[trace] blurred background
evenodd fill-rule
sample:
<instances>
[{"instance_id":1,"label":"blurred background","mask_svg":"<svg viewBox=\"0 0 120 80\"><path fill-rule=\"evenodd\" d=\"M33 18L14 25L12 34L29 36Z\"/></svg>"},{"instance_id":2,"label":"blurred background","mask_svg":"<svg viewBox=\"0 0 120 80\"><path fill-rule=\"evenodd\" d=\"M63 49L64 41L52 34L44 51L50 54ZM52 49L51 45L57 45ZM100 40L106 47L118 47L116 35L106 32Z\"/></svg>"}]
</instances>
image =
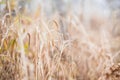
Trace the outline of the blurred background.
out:
<instances>
[{"instance_id":1,"label":"blurred background","mask_svg":"<svg viewBox=\"0 0 120 80\"><path fill-rule=\"evenodd\" d=\"M0 0L0 11L2 12L4 9L6 5L6 2L9 1L16 10L18 10L18 8L26 8L27 11L31 13L32 12L34 11L39 7L43 8L41 9L47 14L45 15L50 15L56 12L56 11L60 13L68 13L66 12L71 11L75 13L76 14L84 13L89 14L89 15L94 13L96 12L100 14L105 16L109 16L111 11L114 11L119 9L120 7L120 1L118 0L91 0L93 1L86 0Z\"/></svg>"},{"instance_id":2,"label":"blurred background","mask_svg":"<svg viewBox=\"0 0 120 80\"><path fill-rule=\"evenodd\" d=\"M20 13L19 12L23 14L25 13L30 14L34 14L37 10L38 14L42 14L41 13L48 17L50 17L52 15L57 14L55 13L62 15L60 16L64 16L69 13L77 15L82 16L82 20L84 20L84 22L86 25L90 25L90 21L93 16L93 15L101 19L104 18L109 18L113 19L114 17L116 20L116 16L118 18L120 16L119 12L120 14L120 1L118 0L90 0L92 1L88 0L0 0L0 15L5 15L3 14L7 13L5 9L7 4L7 2L9 2L12 10L13 11L16 13Z\"/></svg>"}]
</instances>

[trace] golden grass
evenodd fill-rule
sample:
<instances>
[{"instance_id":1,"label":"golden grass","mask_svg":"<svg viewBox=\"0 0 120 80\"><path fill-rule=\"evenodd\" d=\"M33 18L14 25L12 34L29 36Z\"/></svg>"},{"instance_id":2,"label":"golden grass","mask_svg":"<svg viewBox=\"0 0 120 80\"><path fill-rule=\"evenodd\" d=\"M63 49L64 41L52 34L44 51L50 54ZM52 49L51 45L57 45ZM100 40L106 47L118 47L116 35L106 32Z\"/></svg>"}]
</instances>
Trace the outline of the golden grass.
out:
<instances>
[{"instance_id":1,"label":"golden grass","mask_svg":"<svg viewBox=\"0 0 120 80\"><path fill-rule=\"evenodd\" d=\"M55 15L51 18L53 19L47 19L47 17L40 15L39 14L38 19L34 19L33 17L24 16L22 15L18 15L9 19L9 17L2 17L1 21L0 22L0 80L99 80L119 80L120 74L118 74L119 70L119 62L115 64L113 59L115 54L119 52L120 46L119 41L120 43L120 39L119 36L117 37L112 36L111 30L112 29L108 27L110 20L104 18L103 17L104 21L102 19L95 17L92 18L91 22L91 26L88 27L84 25L80 18L80 16L72 14L68 14L68 15L63 17L61 16Z\"/></svg>"}]
</instances>

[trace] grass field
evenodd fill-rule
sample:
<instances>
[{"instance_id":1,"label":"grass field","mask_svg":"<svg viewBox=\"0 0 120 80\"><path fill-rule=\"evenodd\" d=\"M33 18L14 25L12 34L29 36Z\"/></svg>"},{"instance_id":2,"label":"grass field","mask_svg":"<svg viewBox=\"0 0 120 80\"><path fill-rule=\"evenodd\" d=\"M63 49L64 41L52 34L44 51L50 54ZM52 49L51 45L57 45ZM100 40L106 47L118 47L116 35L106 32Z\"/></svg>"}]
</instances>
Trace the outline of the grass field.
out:
<instances>
[{"instance_id":1,"label":"grass field","mask_svg":"<svg viewBox=\"0 0 120 80\"><path fill-rule=\"evenodd\" d=\"M85 17L85 14L81 12L79 15L74 13L70 11L64 14L54 13L48 17L45 14L42 9L40 5L33 14L29 14L25 11L21 13L17 12L15 14L10 5L9 7L5 9L8 10L8 13L2 13L2 16L0 18L0 80L120 80L120 44L120 26L119 22L120 20L115 16L120 13L118 12L117 12L111 15L111 17L107 17L97 13L91 13L90 17ZM87 18L89 21L85 21ZM5 3L8 4L10 3Z\"/></svg>"}]
</instances>

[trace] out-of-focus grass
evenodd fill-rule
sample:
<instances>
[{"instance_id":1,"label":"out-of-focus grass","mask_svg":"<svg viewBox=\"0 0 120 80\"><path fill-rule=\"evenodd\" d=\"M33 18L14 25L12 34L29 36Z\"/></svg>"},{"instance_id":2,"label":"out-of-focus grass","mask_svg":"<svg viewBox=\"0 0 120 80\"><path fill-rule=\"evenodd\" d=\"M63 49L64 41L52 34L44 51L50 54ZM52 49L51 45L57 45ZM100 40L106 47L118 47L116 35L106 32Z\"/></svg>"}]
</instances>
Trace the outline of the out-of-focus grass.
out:
<instances>
[{"instance_id":1,"label":"out-of-focus grass","mask_svg":"<svg viewBox=\"0 0 120 80\"><path fill-rule=\"evenodd\" d=\"M120 43L119 45L120 40L119 36L114 36L114 34L111 29L113 29L108 25L112 26L110 22L112 22L112 20L105 18L101 18L97 16L93 16L90 21L91 25L85 26L84 23L81 18L83 17L81 13L81 15L76 15L72 13L67 13L67 15L55 15L51 16L51 19L48 19L46 16L40 15L39 16L37 10L34 15L19 14L18 12L16 16L9 15L5 16L6 15L5 13L3 17L1 17L0 24L0 80L96 80L100 79L105 80L118 80L120 79L119 70L119 62L115 63L114 61L116 54L118 54L120 47Z\"/></svg>"}]
</instances>

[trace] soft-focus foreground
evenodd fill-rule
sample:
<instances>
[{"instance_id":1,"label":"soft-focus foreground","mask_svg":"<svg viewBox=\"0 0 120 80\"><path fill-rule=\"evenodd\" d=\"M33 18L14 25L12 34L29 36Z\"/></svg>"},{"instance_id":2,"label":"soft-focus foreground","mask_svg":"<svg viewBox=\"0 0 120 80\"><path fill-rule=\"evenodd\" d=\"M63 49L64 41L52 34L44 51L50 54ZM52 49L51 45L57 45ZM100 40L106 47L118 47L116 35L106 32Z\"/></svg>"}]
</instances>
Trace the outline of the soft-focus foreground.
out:
<instances>
[{"instance_id":1,"label":"soft-focus foreground","mask_svg":"<svg viewBox=\"0 0 120 80\"><path fill-rule=\"evenodd\" d=\"M82 8L76 9L78 6L75 7L76 11L73 11L73 8L69 5L75 5L78 3L69 4L65 4L64 0L53 1L54 3L53 11L44 10L51 6L46 2L40 2L39 6L35 7L36 9L32 10L33 7L30 7L32 3L31 0L27 2L23 0L0 0L1 11L0 14L0 80L120 80L120 22L120 17L119 13L120 13L119 9L105 9L105 7L102 8L91 5L90 0L80 0L81 1ZM29 2L29 7L26 8L25 5ZM64 11L65 5L69 7ZM46 7L42 8L45 4L46 3ZM94 3L97 0L93 0ZM76 1L80 2L79 0L75 0ZM99 5L102 6L104 5ZM112 4L112 0L111 1Z\"/></svg>"}]
</instances>

